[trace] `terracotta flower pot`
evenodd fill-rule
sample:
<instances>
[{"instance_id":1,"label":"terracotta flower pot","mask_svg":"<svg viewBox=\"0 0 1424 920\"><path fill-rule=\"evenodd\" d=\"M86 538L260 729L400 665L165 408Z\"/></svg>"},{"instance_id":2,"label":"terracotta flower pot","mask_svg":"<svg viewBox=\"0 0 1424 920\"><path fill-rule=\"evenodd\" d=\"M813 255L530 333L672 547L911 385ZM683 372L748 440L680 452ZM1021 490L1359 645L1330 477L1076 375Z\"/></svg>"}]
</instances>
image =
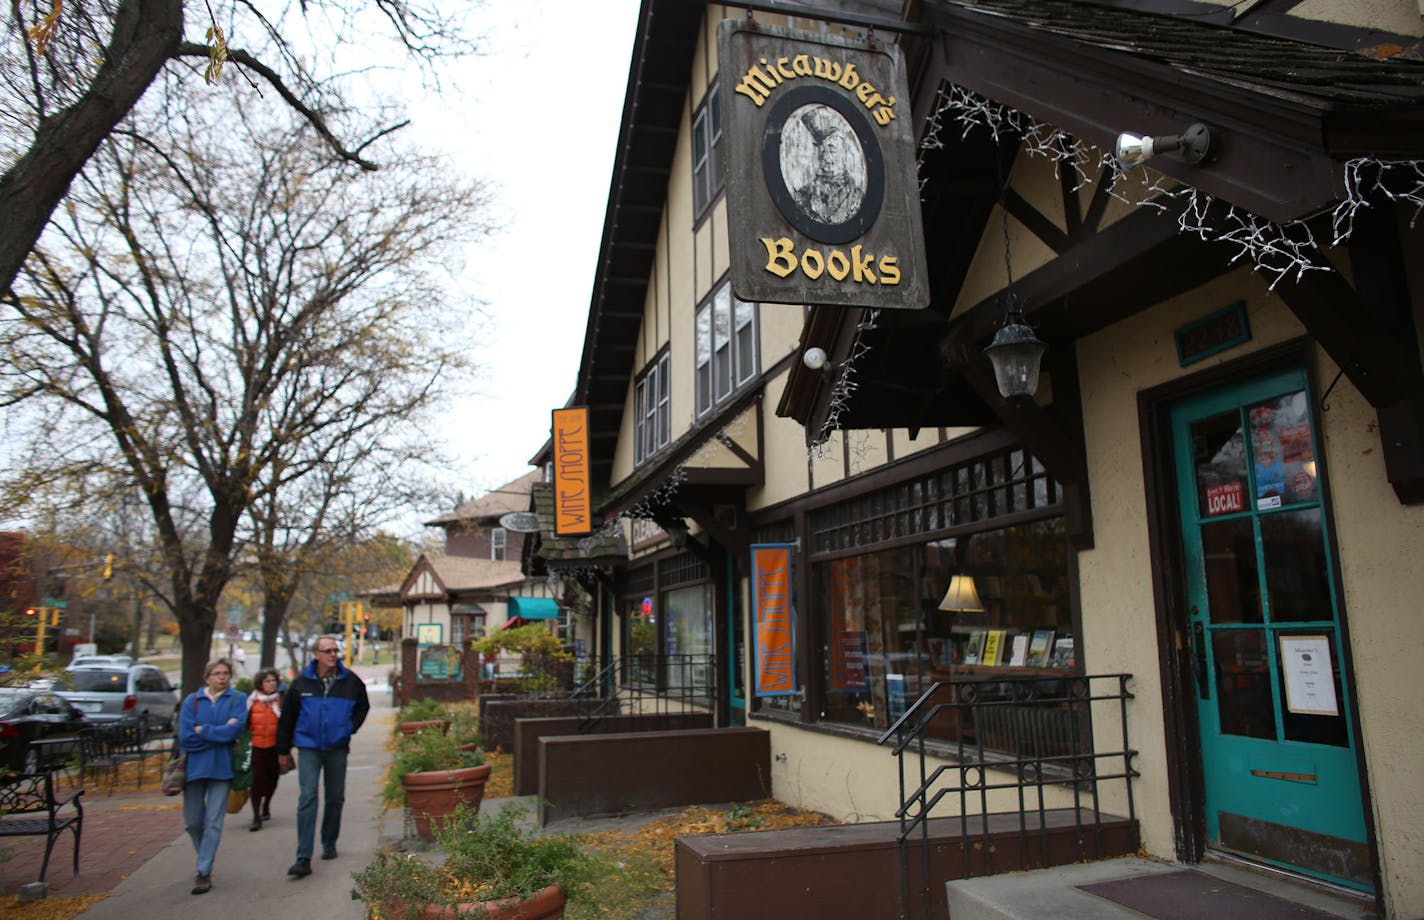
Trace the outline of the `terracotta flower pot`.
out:
<instances>
[{"instance_id":1,"label":"terracotta flower pot","mask_svg":"<svg viewBox=\"0 0 1424 920\"><path fill-rule=\"evenodd\" d=\"M502 899L497 901L467 902L451 906L435 905L423 905L414 915L422 920L558 920L564 916L565 897L561 889L551 885L529 899ZM406 916L407 906L403 903L390 903L383 913L392 920L400 920Z\"/></svg>"},{"instance_id":2,"label":"terracotta flower pot","mask_svg":"<svg viewBox=\"0 0 1424 920\"><path fill-rule=\"evenodd\" d=\"M473 752L479 750L479 743L474 741L460 744L460 750L467 752Z\"/></svg>"},{"instance_id":3,"label":"terracotta flower pot","mask_svg":"<svg viewBox=\"0 0 1424 920\"><path fill-rule=\"evenodd\" d=\"M398 726L400 733L404 735L413 735L428 729L438 728L442 734L447 733L450 724L449 720L427 720L421 721L399 722Z\"/></svg>"},{"instance_id":4,"label":"terracotta flower pot","mask_svg":"<svg viewBox=\"0 0 1424 920\"><path fill-rule=\"evenodd\" d=\"M401 780L408 806L412 814L418 836L425 840L434 840L432 821L438 821L453 812L457 805L464 804L477 811L491 770L490 763L477 766L453 770L407 773Z\"/></svg>"}]
</instances>

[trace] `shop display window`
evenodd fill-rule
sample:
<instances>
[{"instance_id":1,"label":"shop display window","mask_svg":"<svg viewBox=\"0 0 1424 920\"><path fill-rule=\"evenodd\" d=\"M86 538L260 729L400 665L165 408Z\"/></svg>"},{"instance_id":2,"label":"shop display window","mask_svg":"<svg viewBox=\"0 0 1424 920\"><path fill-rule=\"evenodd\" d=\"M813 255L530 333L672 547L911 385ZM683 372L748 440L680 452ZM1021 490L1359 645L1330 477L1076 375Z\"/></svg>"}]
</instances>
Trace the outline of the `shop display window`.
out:
<instances>
[{"instance_id":1,"label":"shop display window","mask_svg":"<svg viewBox=\"0 0 1424 920\"><path fill-rule=\"evenodd\" d=\"M962 678L988 681L983 692L994 694L993 679L1032 677L1052 681L1078 672L1079 649L1071 615L1067 539L1062 516L822 562L813 566L812 609L820 611L820 720L883 731L932 684ZM946 718L931 728L931 736L947 741L976 740L974 727Z\"/></svg>"}]
</instances>

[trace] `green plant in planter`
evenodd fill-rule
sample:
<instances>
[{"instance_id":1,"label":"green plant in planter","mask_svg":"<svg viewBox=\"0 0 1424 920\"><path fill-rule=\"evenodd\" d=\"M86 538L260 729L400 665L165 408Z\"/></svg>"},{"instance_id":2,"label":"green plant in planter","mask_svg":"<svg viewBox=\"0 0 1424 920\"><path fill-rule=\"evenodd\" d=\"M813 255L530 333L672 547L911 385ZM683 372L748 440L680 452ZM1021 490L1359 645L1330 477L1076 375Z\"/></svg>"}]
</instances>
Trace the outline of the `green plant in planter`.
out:
<instances>
[{"instance_id":1,"label":"green plant in planter","mask_svg":"<svg viewBox=\"0 0 1424 920\"><path fill-rule=\"evenodd\" d=\"M479 746L481 739L478 730L478 710L472 705L458 705L450 708L449 715L451 724L449 734L460 744L474 743Z\"/></svg>"},{"instance_id":2,"label":"green plant in planter","mask_svg":"<svg viewBox=\"0 0 1424 920\"><path fill-rule=\"evenodd\" d=\"M443 771L478 766L484 762L480 751L462 751L455 737L441 732L427 731L403 737L395 751L382 794L383 802L388 806L397 807L405 805L405 796L400 779L409 773Z\"/></svg>"},{"instance_id":3,"label":"green plant in planter","mask_svg":"<svg viewBox=\"0 0 1424 920\"><path fill-rule=\"evenodd\" d=\"M451 718L450 714L437 700L423 698L408 703L401 707L396 721L398 725L403 722L446 720Z\"/></svg>"},{"instance_id":4,"label":"green plant in planter","mask_svg":"<svg viewBox=\"0 0 1424 920\"><path fill-rule=\"evenodd\" d=\"M406 916L414 916L425 904L448 905L515 898L527 900L550 886L557 886L572 903L584 893L595 872L595 863L570 838L558 836L542 837L520 827L517 820L526 812L518 808L506 808L493 815L481 815L462 806L437 831L437 847L446 854L445 863L437 868L418 858L383 852L362 871L352 874L357 887L352 896L364 899L368 905L406 904Z\"/></svg>"}]
</instances>

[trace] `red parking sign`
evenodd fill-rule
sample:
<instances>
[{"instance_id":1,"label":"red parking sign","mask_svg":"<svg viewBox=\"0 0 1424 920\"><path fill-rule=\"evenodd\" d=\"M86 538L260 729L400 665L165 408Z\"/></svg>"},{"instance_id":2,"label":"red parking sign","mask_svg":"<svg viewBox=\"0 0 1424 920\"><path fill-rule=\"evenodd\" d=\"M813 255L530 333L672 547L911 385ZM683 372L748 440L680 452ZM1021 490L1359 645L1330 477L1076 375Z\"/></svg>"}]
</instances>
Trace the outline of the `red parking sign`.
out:
<instances>
[{"instance_id":1,"label":"red parking sign","mask_svg":"<svg viewBox=\"0 0 1424 920\"><path fill-rule=\"evenodd\" d=\"M240 636L240 628L237 624L227 626L227 634L230 640L237 640Z\"/></svg>"}]
</instances>

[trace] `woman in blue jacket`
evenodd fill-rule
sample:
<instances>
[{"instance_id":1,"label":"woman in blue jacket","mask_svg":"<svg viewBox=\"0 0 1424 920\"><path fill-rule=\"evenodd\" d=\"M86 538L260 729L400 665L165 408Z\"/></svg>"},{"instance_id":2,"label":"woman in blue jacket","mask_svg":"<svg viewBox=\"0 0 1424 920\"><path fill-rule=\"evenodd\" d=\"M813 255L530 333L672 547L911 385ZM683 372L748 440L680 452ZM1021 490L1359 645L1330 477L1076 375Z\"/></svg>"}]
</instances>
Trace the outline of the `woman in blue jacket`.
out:
<instances>
[{"instance_id":1,"label":"woman in blue jacket","mask_svg":"<svg viewBox=\"0 0 1424 920\"><path fill-rule=\"evenodd\" d=\"M186 756L186 778L184 790L184 823L197 853L197 872L191 894L198 895L210 890L212 869L225 821L229 787L234 775L232 768L233 745L246 721L246 701L244 696L230 688L233 666L227 659L217 659L206 666L204 673L205 687L186 697L179 712L179 743Z\"/></svg>"}]
</instances>

